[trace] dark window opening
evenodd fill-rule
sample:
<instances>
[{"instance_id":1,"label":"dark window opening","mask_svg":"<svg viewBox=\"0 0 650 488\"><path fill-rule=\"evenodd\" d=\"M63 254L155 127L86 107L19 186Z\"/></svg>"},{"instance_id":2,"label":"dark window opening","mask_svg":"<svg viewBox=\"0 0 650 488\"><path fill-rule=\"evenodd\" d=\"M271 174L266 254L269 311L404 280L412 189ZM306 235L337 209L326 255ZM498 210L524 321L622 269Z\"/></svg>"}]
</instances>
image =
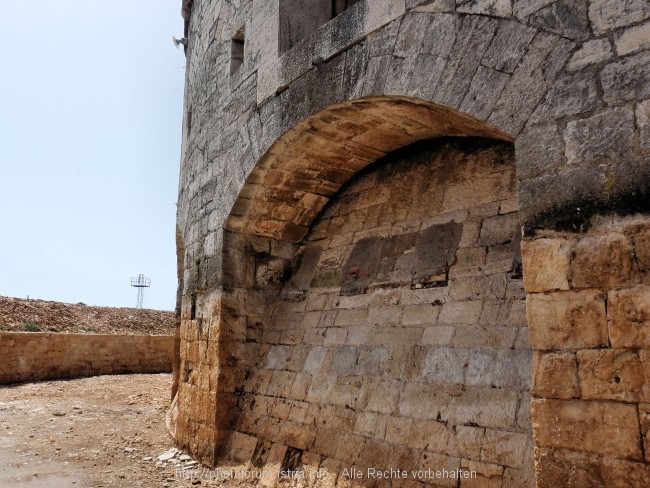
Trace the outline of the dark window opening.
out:
<instances>
[{"instance_id":1,"label":"dark window opening","mask_svg":"<svg viewBox=\"0 0 650 488\"><path fill-rule=\"evenodd\" d=\"M332 0L332 18L333 18L340 14L361 0Z\"/></svg>"},{"instance_id":2,"label":"dark window opening","mask_svg":"<svg viewBox=\"0 0 650 488\"><path fill-rule=\"evenodd\" d=\"M245 46L245 28L246 27L242 26L233 37L231 41L231 51L230 74L232 75L236 73L244 62Z\"/></svg>"},{"instance_id":3,"label":"dark window opening","mask_svg":"<svg viewBox=\"0 0 650 488\"><path fill-rule=\"evenodd\" d=\"M280 0L279 54L281 55L312 34L320 27L361 0Z\"/></svg>"}]
</instances>

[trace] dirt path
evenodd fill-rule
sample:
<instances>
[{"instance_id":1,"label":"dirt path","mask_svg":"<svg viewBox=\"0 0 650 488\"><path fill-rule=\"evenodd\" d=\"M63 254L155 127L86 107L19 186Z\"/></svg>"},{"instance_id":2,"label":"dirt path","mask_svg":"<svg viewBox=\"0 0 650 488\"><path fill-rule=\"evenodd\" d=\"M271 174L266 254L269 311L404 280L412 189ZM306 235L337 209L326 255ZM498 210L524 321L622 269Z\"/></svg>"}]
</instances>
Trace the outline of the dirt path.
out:
<instances>
[{"instance_id":1,"label":"dirt path","mask_svg":"<svg viewBox=\"0 0 650 488\"><path fill-rule=\"evenodd\" d=\"M125 487L193 487L191 480L184 480L176 474L177 469L170 462L179 462L180 453L164 465L159 467L158 456L174 446L165 428L164 418L169 402L171 375L167 374L105 376L0 387L0 487Z\"/></svg>"}]
</instances>

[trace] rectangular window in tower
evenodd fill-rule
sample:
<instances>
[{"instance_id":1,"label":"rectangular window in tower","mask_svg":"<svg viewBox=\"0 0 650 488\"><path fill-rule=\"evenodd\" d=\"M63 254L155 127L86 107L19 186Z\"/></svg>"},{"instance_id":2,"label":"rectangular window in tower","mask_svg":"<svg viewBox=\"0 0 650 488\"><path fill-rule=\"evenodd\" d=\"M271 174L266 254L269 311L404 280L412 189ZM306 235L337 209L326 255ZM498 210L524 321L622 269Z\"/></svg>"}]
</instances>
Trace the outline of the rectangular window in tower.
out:
<instances>
[{"instance_id":1,"label":"rectangular window in tower","mask_svg":"<svg viewBox=\"0 0 650 488\"><path fill-rule=\"evenodd\" d=\"M340 14L361 0L332 0L332 18Z\"/></svg>"},{"instance_id":2,"label":"rectangular window in tower","mask_svg":"<svg viewBox=\"0 0 650 488\"><path fill-rule=\"evenodd\" d=\"M332 0L280 0L279 5L280 10L279 49L279 54L281 55L315 32L318 28L328 22L332 17Z\"/></svg>"},{"instance_id":3,"label":"rectangular window in tower","mask_svg":"<svg viewBox=\"0 0 650 488\"><path fill-rule=\"evenodd\" d=\"M245 26L242 26L233 37L231 40L231 49L230 72L231 75L235 74L239 69L244 62L245 50Z\"/></svg>"},{"instance_id":4,"label":"rectangular window in tower","mask_svg":"<svg viewBox=\"0 0 650 488\"><path fill-rule=\"evenodd\" d=\"M279 13L280 21L278 49L280 56L292 48L304 39L310 36L322 26L361 0L279 0Z\"/></svg>"}]
</instances>

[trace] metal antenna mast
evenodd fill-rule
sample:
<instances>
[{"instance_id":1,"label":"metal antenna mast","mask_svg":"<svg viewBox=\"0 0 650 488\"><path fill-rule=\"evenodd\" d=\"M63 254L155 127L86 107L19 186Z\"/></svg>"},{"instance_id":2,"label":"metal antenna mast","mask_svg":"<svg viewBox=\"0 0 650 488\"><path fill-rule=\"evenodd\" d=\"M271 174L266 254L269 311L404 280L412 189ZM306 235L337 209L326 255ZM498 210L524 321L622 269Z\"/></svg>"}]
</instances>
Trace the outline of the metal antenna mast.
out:
<instances>
[{"instance_id":1,"label":"metal antenna mast","mask_svg":"<svg viewBox=\"0 0 650 488\"><path fill-rule=\"evenodd\" d=\"M143 274L139 274L138 277L131 277L131 286L138 288L137 300L137 304L136 308L143 309L143 291L145 287L150 287L151 280L150 278L146 278Z\"/></svg>"}]
</instances>

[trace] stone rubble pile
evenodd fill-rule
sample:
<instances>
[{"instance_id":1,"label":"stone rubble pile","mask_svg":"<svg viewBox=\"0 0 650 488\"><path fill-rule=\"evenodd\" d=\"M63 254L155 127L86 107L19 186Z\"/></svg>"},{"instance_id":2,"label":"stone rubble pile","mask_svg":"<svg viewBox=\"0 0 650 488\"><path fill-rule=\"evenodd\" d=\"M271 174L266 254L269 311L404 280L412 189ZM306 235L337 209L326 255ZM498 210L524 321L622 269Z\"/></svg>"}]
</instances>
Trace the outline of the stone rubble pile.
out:
<instances>
[{"instance_id":1,"label":"stone rubble pile","mask_svg":"<svg viewBox=\"0 0 650 488\"><path fill-rule=\"evenodd\" d=\"M178 467L187 469L191 469L197 467L199 463L198 461L194 460L188 455L176 448L171 448L157 456L156 462L156 466L161 468L166 467ZM152 460L151 456L146 458L142 460Z\"/></svg>"}]
</instances>

